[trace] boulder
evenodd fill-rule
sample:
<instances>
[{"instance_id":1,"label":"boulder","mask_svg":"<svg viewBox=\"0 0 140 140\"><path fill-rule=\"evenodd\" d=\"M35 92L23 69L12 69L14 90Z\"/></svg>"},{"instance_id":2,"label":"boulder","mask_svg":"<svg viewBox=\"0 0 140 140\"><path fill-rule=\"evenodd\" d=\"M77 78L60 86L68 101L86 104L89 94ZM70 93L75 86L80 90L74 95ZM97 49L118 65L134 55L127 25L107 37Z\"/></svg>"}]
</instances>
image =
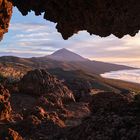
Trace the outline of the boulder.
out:
<instances>
[{"instance_id":1,"label":"boulder","mask_svg":"<svg viewBox=\"0 0 140 140\"><path fill-rule=\"evenodd\" d=\"M6 130L0 137L1 140L23 140L23 139L19 134L19 133L10 128Z\"/></svg>"},{"instance_id":2,"label":"boulder","mask_svg":"<svg viewBox=\"0 0 140 140\"><path fill-rule=\"evenodd\" d=\"M60 99L60 97L63 102L73 102L75 101L74 97L72 93L62 82L52 75L50 74L45 70L35 69L37 70L30 71L22 78L19 84L19 88L20 92L26 94L30 94L34 96L40 96L47 95L48 93L48 98L52 100L57 101L54 99L56 98ZM55 98L52 97L53 96L55 96ZM51 94L52 96L50 96Z\"/></svg>"},{"instance_id":3,"label":"boulder","mask_svg":"<svg viewBox=\"0 0 140 140\"><path fill-rule=\"evenodd\" d=\"M9 100L10 95L8 90L6 89L1 85L0 86L0 120L6 120L10 119L10 115L12 110L11 107Z\"/></svg>"},{"instance_id":4,"label":"boulder","mask_svg":"<svg viewBox=\"0 0 140 140\"><path fill-rule=\"evenodd\" d=\"M92 96L92 100L89 106L90 106L91 112L95 113L96 112L113 112L120 111L120 109L125 109L126 105L127 107L130 101L131 103L131 99L126 96L122 94L110 92L101 92L99 93L98 93Z\"/></svg>"}]
</instances>

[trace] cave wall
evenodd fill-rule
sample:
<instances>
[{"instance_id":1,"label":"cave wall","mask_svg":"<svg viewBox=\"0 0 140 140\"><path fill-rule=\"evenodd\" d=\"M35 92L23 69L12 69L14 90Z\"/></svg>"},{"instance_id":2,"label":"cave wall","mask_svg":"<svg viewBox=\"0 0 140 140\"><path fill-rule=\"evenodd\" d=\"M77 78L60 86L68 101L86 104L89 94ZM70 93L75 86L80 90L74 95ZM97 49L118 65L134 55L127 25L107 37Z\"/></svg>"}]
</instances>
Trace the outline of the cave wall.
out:
<instances>
[{"instance_id":1,"label":"cave wall","mask_svg":"<svg viewBox=\"0 0 140 140\"><path fill-rule=\"evenodd\" d=\"M23 15L27 15L31 10L35 12L35 15L39 15L44 12L44 18L57 24L56 28L62 35L64 39L67 39L73 35L73 34L79 32L77 31L85 30L91 34L100 35L98 36L104 37L108 36L111 34L113 34L118 37L121 38L125 35L130 34L128 35L135 36L138 32L140 28L140 0L86 0L10 0L12 1L14 6L16 6ZM11 10L11 4L5 0L0 0L0 5L2 5L0 8L6 10L1 12L1 16L4 20L0 23L4 29L4 30L1 31L1 34L7 31L8 24L10 17L11 12L6 12ZM1 4L3 2L6 4Z\"/></svg>"},{"instance_id":2,"label":"cave wall","mask_svg":"<svg viewBox=\"0 0 140 140\"><path fill-rule=\"evenodd\" d=\"M6 0L0 0L0 40L2 39L4 32L5 34L8 30L9 24L11 18L12 12L12 3L10 1Z\"/></svg>"}]
</instances>

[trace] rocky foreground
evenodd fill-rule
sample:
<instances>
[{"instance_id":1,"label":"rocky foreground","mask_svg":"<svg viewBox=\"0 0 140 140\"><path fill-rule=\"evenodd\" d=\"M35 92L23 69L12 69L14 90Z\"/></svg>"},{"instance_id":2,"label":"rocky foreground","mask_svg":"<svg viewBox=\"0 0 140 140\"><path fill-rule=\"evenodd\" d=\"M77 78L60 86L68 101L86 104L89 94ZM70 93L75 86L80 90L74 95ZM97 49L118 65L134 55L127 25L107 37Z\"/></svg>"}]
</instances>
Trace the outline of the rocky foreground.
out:
<instances>
[{"instance_id":1,"label":"rocky foreground","mask_svg":"<svg viewBox=\"0 0 140 140\"><path fill-rule=\"evenodd\" d=\"M112 92L106 92L102 91L92 95L88 96L87 100L76 101L75 98L76 95L66 86L59 80L54 76L50 74L45 70L34 70L28 72L20 81L12 86L16 86L11 90L9 86L0 85L0 139L5 140L80 140L130 140L140 140L140 133L139 135L140 128L140 118L139 120L140 112L140 99L139 95L134 95L131 93L123 94Z\"/></svg>"}]
</instances>

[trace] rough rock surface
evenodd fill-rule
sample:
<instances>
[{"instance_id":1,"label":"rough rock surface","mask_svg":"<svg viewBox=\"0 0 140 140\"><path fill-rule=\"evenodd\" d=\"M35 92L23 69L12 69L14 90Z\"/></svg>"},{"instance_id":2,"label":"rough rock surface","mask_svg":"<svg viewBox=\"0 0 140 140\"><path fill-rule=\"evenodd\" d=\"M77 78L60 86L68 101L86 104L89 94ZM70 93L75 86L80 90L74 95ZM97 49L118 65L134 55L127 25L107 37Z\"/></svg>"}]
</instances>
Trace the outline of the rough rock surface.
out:
<instances>
[{"instance_id":1,"label":"rough rock surface","mask_svg":"<svg viewBox=\"0 0 140 140\"><path fill-rule=\"evenodd\" d=\"M100 112L119 112L120 110L121 108L121 110L125 108L132 99L127 97L128 96L125 96L122 94L110 92L100 92L102 93L95 94L92 98L92 100L90 104L90 108L93 113Z\"/></svg>"},{"instance_id":2,"label":"rough rock surface","mask_svg":"<svg viewBox=\"0 0 140 140\"><path fill-rule=\"evenodd\" d=\"M129 0L125 1L119 0L87 0L89 1L81 0L68 0L70 1L64 0L36 0L38 1L30 0L13 0L14 5L21 11L23 15L27 15L31 10L35 11L35 15L39 15L45 11L44 18L53 22L57 23L56 27L58 30L62 35L64 39L66 39L81 30L86 30L91 34L100 35L98 36L104 37L109 36L111 33L120 38L129 33L132 37L133 36L139 31L140 27L140 11L139 13L140 5L140 1L138 0Z\"/></svg>"},{"instance_id":3,"label":"rough rock surface","mask_svg":"<svg viewBox=\"0 0 140 140\"><path fill-rule=\"evenodd\" d=\"M15 131L9 128L9 129L5 131L2 135L1 137L0 135L0 139L3 140L23 140L23 138L18 134L19 133Z\"/></svg>"},{"instance_id":4,"label":"rough rock surface","mask_svg":"<svg viewBox=\"0 0 140 140\"><path fill-rule=\"evenodd\" d=\"M39 14L44 13L44 18L57 24L56 28L62 35L64 39L67 39L75 33L79 32L77 31L85 30L91 34L100 35L98 36L105 37L111 35L109 34L113 34L116 36L120 38L127 34L133 36L139 31L140 27L140 11L139 13L140 5L140 1L138 0L129 0L125 1L119 0L87 0L89 1L81 0L68 0L70 1L64 0L29 0L9 0L12 1L14 6L16 6L23 15L27 15L31 10L35 12L36 15L41 15ZM0 0L0 36L7 31L7 29L11 14L11 7L12 9L11 3L6 0Z\"/></svg>"},{"instance_id":5,"label":"rough rock surface","mask_svg":"<svg viewBox=\"0 0 140 140\"><path fill-rule=\"evenodd\" d=\"M139 102L139 98L133 100L133 98L129 98L120 94L113 93L109 93L105 92L106 93L100 93L96 95L93 96L93 99L91 103L91 108L92 112L91 116L83 120L82 124L78 126L65 131L65 132L60 134L56 139L60 140L58 139L65 140L63 139L72 140L80 140L78 139L85 140L129 140L140 139L140 133L139 135L140 128L139 124L140 122L139 114L140 116Z\"/></svg>"},{"instance_id":6,"label":"rough rock surface","mask_svg":"<svg viewBox=\"0 0 140 140\"><path fill-rule=\"evenodd\" d=\"M89 82L91 81L80 79L76 78L78 79L69 80L71 81L66 81L66 84L69 88L70 89L73 91L74 96L76 100L76 101L85 100L87 99L85 98L91 98L90 94L91 90L93 87L91 83Z\"/></svg>"},{"instance_id":7,"label":"rough rock surface","mask_svg":"<svg viewBox=\"0 0 140 140\"><path fill-rule=\"evenodd\" d=\"M73 102L75 101L74 97L72 93L62 82L52 75L48 73L48 72L44 70L40 70L36 69L37 70L30 71L22 78L20 82L19 87L20 92L24 93L25 94L31 94L35 96L35 95L37 96L48 95L48 96L49 100L51 97L50 95L56 96L50 100L53 100L57 102L58 102L60 98L63 102L68 102L72 101ZM56 99L58 100L55 100Z\"/></svg>"},{"instance_id":8,"label":"rough rock surface","mask_svg":"<svg viewBox=\"0 0 140 140\"><path fill-rule=\"evenodd\" d=\"M28 114L26 114L26 118L24 115L24 119L18 123L15 127L15 129L21 133L22 135L28 139L29 138L36 139L41 137L45 138L54 136L59 133L60 133L61 129L61 128L65 127L65 125L63 121L58 117L57 113L50 113L46 112L43 108L39 107L35 107L35 108L29 111L28 109Z\"/></svg>"},{"instance_id":9,"label":"rough rock surface","mask_svg":"<svg viewBox=\"0 0 140 140\"><path fill-rule=\"evenodd\" d=\"M10 114L12 110L11 107L9 100L10 95L8 90L6 89L1 85L0 86L0 120L8 120L10 118Z\"/></svg>"},{"instance_id":10,"label":"rough rock surface","mask_svg":"<svg viewBox=\"0 0 140 140\"><path fill-rule=\"evenodd\" d=\"M61 82L44 70L34 70L29 72L24 76L19 85L25 87L21 90L22 92L11 94L12 97L10 101L13 109L12 114L12 120L6 121L0 121L0 138L7 139L22 140L22 136L26 140L32 139L33 140L92 140L131 140L140 139L140 133L139 135L140 128L139 123L140 125L140 95L135 96L131 93L122 94L110 92L100 92L92 95L92 99L90 103L78 102L74 102L70 97L68 93L66 97L67 101L73 101L67 103L63 101L64 97L62 93L64 86ZM2 86L0 86L0 99L1 103L9 101L9 92ZM35 93L33 89L36 89ZM90 107L91 113L89 110Z\"/></svg>"},{"instance_id":11,"label":"rough rock surface","mask_svg":"<svg viewBox=\"0 0 140 140\"><path fill-rule=\"evenodd\" d=\"M0 40L2 39L4 32L5 34L8 30L9 24L11 18L12 12L12 3L10 1L6 0L0 0Z\"/></svg>"}]
</instances>

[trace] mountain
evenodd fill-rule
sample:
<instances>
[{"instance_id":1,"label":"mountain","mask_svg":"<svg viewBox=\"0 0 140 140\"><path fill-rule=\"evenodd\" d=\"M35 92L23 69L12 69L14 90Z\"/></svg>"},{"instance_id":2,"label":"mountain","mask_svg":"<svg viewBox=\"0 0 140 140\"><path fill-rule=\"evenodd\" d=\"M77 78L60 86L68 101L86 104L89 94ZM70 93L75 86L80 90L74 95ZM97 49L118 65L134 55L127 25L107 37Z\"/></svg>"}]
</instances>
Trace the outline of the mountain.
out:
<instances>
[{"instance_id":1,"label":"mountain","mask_svg":"<svg viewBox=\"0 0 140 140\"><path fill-rule=\"evenodd\" d=\"M115 69L128 69L129 67L95 61L85 60L78 55L74 54L72 62L71 56L72 52L63 49L50 56L62 56L64 53L62 60L55 60L46 56L38 58L22 58L10 56L0 57L0 140L11 139L26 140L31 139L36 140L40 139L57 140L63 139L72 140L70 139L79 140L79 139L86 140L91 138L98 139L114 139L119 140L123 138L128 140L139 139L139 130L138 123L140 123L139 113L140 111L140 96L139 94L140 88L139 84L124 82L119 80L105 79L100 77L99 73ZM65 52L70 55L67 56ZM134 131L134 134L130 133Z\"/></svg>"},{"instance_id":2,"label":"mountain","mask_svg":"<svg viewBox=\"0 0 140 140\"><path fill-rule=\"evenodd\" d=\"M93 61L83 57L73 52L63 48L64 49L61 49L48 56L47 56L40 58L40 62L43 61L48 61L46 62L54 61L55 65L51 66L53 66L48 68L61 68L73 70L83 70L92 73L100 74L105 72L121 70L128 69L133 69L132 67L124 66L125 65L120 65L109 63L102 62L98 61ZM49 59L51 60L48 60Z\"/></svg>"},{"instance_id":3,"label":"mountain","mask_svg":"<svg viewBox=\"0 0 140 140\"><path fill-rule=\"evenodd\" d=\"M75 61L73 62L80 61L85 61L89 60L75 53L64 48L63 48L59 50L50 55L49 55L45 57L53 60L62 61L68 61L66 62Z\"/></svg>"},{"instance_id":4,"label":"mountain","mask_svg":"<svg viewBox=\"0 0 140 140\"><path fill-rule=\"evenodd\" d=\"M57 51L50 55L42 57L22 58L11 56L6 56L0 57L0 63L5 64L11 65L15 66L15 64L19 65L20 68L20 65L34 69L35 68L51 69L54 68L61 68L65 70L82 70L89 73L96 74L101 74L106 72L113 71L129 69L134 69L134 68L122 65L120 65L108 63L97 61L92 61L81 56L66 49L61 49Z\"/></svg>"}]
</instances>

